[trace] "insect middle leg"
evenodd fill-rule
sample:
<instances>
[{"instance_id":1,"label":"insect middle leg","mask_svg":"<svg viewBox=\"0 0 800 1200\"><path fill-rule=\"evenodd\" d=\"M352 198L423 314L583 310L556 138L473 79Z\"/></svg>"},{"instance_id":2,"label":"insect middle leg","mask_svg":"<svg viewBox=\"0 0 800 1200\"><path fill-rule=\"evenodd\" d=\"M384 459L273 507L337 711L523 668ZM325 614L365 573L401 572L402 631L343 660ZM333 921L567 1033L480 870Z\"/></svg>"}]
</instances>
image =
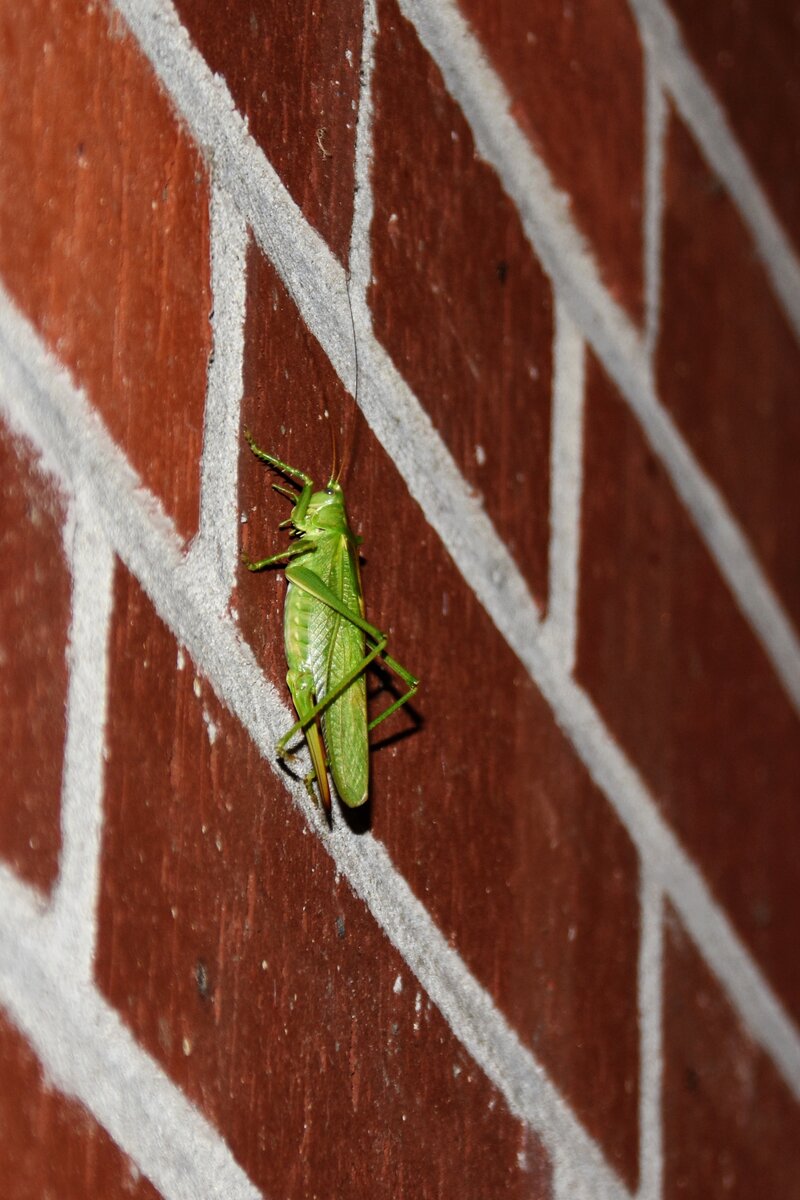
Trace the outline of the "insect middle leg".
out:
<instances>
[{"instance_id":1,"label":"insect middle leg","mask_svg":"<svg viewBox=\"0 0 800 1200\"><path fill-rule=\"evenodd\" d=\"M309 552L314 549L314 542L303 537L297 544L264 559L256 561L251 560L243 551L241 555L241 562L252 572L256 572L273 565L287 561Z\"/></svg>"}]
</instances>

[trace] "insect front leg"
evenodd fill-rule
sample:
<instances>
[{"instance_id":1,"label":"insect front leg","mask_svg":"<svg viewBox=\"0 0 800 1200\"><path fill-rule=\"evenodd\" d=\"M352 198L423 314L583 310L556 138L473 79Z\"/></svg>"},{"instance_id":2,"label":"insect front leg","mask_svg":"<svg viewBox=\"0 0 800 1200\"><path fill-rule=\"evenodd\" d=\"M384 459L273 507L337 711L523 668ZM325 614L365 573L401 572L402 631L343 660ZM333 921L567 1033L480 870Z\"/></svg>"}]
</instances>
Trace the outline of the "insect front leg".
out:
<instances>
[{"instance_id":1,"label":"insect front leg","mask_svg":"<svg viewBox=\"0 0 800 1200\"><path fill-rule=\"evenodd\" d=\"M248 430L244 430L244 436L252 452L263 462L302 484L302 490L296 504L293 516L293 523L299 527L303 525L313 489L313 480L305 472L293 467L257 446ZM295 498L289 493L291 499Z\"/></svg>"}]
</instances>

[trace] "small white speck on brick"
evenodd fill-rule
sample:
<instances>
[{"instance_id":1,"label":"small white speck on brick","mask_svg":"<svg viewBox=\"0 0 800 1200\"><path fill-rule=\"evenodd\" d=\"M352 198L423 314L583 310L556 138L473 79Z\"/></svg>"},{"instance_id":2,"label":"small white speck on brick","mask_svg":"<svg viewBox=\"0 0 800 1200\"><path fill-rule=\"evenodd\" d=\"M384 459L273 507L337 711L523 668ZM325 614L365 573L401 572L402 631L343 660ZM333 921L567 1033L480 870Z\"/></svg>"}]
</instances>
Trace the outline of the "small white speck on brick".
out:
<instances>
[{"instance_id":1,"label":"small white speck on brick","mask_svg":"<svg viewBox=\"0 0 800 1200\"><path fill-rule=\"evenodd\" d=\"M422 1003L422 993L419 991L416 992L414 1005L416 1014L421 1011Z\"/></svg>"},{"instance_id":2,"label":"small white speck on brick","mask_svg":"<svg viewBox=\"0 0 800 1200\"><path fill-rule=\"evenodd\" d=\"M461 1075L462 1069L460 1065L456 1063L457 1064L453 1064L452 1072L454 1078L458 1078Z\"/></svg>"},{"instance_id":3,"label":"small white speck on brick","mask_svg":"<svg viewBox=\"0 0 800 1200\"><path fill-rule=\"evenodd\" d=\"M240 512L240 524L247 524L248 520L247 512Z\"/></svg>"},{"instance_id":4,"label":"small white speck on brick","mask_svg":"<svg viewBox=\"0 0 800 1200\"><path fill-rule=\"evenodd\" d=\"M217 726L205 708L203 710L203 719L206 726L207 733L210 744L213 745L216 741L218 730Z\"/></svg>"},{"instance_id":5,"label":"small white speck on brick","mask_svg":"<svg viewBox=\"0 0 800 1200\"><path fill-rule=\"evenodd\" d=\"M193 691L196 697L200 698L202 691L202 686L199 677L195 677L193 681Z\"/></svg>"},{"instance_id":6,"label":"small white speck on brick","mask_svg":"<svg viewBox=\"0 0 800 1200\"><path fill-rule=\"evenodd\" d=\"M478 465L482 467L486 462L486 452L484 447L480 444L476 444L475 449L475 458Z\"/></svg>"},{"instance_id":7,"label":"small white speck on brick","mask_svg":"<svg viewBox=\"0 0 800 1200\"><path fill-rule=\"evenodd\" d=\"M393 992L398 995L402 992L403 988L403 982L402 977L398 974L394 982L393 987Z\"/></svg>"},{"instance_id":8,"label":"small white speck on brick","mask_svg":"<svg viewBox=\"0 0 800 1200\"><path fill-rule=\"evenodd\" d=\"M182 1040L182 1049L185 1057L187 1057L191 1055L193 1047L192 1041L185 1035Z\"/></svg>"},{"instance_id":9,"label":"small white speck on brick","mask_svg":"<svg viewBox=\"0 0 800 1200\"><path fill-rule=\"evenodd\" d=\"M178 671L182 671L185 666L185 657L183 647L179 646L177 652L176 666Z\"/></svg>"}]
</instances>

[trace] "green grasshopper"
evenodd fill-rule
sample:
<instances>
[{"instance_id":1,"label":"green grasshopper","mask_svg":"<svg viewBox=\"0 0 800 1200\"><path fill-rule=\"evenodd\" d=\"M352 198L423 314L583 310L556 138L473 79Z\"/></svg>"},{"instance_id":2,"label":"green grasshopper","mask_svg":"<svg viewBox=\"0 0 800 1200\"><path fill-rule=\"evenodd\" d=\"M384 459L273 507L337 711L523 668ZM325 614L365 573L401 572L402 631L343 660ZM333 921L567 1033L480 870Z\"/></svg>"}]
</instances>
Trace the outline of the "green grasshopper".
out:
<instances>
[{"instance_id":1,"label":"green grasshopper","mask_svg":"<svg viewBox=\"0 0 800 1200\"><path fill-rule=\"evenodd\" d=\"M275 746L279 758L290 757L287 747L301 731L305 736L314 768L304 782L313 800L315 779L329 821L331 807L328 766L341 800L349 807L361 806L368 797L368 733L409 700L417 690L418 680L385 652L388 636L366 621L358 558L359 539L352 531L347 518L343 489L333 474L325 490L315 491L311 477L257 447L247 430L244 435L254 455L302 488L298 494L275 483L274 489L294 502L291 516L280 527L291 527L297 539L285 550L256 562L243 555L243 562L253 572L284 562L288 585L284 613L284 641L288 668L287 681L299 719ZM365 669L378 657L405 682L408 690L368 724Z\"/></svg>"}]
</instances>

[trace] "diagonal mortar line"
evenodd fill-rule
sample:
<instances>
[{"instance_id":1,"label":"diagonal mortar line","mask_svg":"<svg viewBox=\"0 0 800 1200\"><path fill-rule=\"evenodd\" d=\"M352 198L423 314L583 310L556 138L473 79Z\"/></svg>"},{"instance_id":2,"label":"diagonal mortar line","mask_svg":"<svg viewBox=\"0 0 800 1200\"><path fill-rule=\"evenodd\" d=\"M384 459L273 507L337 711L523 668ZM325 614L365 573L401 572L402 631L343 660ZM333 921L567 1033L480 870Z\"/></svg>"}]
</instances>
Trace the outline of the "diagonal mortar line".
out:
<instances>
[{"instance_id":1,"label":"diagonal mortar line","mask_svg":"<svg viewBox=\"0 0 800 1200\"><path fill-rule=\"evenodd\" d=\"M138 1045L113 1008L91 987L71 955L71 948L58 940L59 929L39 913L38 897L5 872L0 872L0 1004L30 1043L43 1066L47 1084L80 1101L167 1200L259 1200L261 1194L234 1159L226 1143L149 1054Z\"/></svg>"},{"instance_id":2,"label":"diagonal mortar line","mask_svg":"<svg viewBox=\"0 0 800 1200\"><path fill-rule=\"evenodd\" d=\"M504 1096L512 1113L533 1128L553 1153L559 1145L588 1181L597 1200L629 1200L629 1194L548 1076L509 1025L486 990L476 980L393 865L385 848L369 834L354 838L343 821L331 832L300 782L290 782L275 761L273 746L292 720L288 710L262 672L231 618L214 605L198 582L198 571L187 568L177 533L145 490L85 399L41 345L25 320L15 313L0 289L0 407L13 427L39 447L49 468L57 472L68 488L85 490L113 548L138 578L155 607L227 708L236 716L328 850L338 868L410 968L469 1054Z\"/></svg>"},{"instance_id":3,"label":"diagonal mortar line","mask_svg":"<svg viewBox=\"0 0 800 1200\"><path fill-rule=\"evenodd\" d=\"M646 48L645 59L645 190L643 232L645 272L645 306L646 310L644 346L648 359L652 362L657 344L660 325L661 284L663 235L663 182L667 120L667 105L653 50Z\"/></svg>"},{"instance_id":4,"label":"diagonal mortar line","mask_svg":"<svg viewBox=\"0 0 800 1200\"><path fill-rule=\"evenodd\" d=\"M662 0L631 0L632 7L638 19L643 39L652 48L655 64L683 120L695 136L706 159L727 188L752 236L770 279L796 335L800 340L800 264L791 242L774 212L756 176L730 127L723 107L686 50L676 19Z\"/></svg>"},{"instance_id":5,"label":"diagonal mortar line","mask_svg":"<svg viewBox=\"0 0 800 1200\"><path fill-rule=\"evenodd\" d=\"M155 502L146 492L83 398L45 352L25 321L6 302L0 303L0 398L13 424L39 445L50 468L59 472L69 487L86 486L112 543L143 584L161 616L187 648L224 703L244 725L275 771L272 748L291 718L229 618L212 609L182 563L180 541ZM316 809L311 808L300 784L289 790L349 881L419 979L469 1053L501 1090L513 1110L556 1146L569 1146L572 1161L583 1165L598 1197L626 1194L558 1092L456 954L393 867L383 847L371 838L351 839L343 828L329 835ZM796 1095L800 1096L800 1039L694 867L660 817L640 780L611 738L590 702L573 681L562 675L536 643L527 646L526 657L563 728L636 841L644 861L671 896L686 925L754 1035L774 1059Z\"/></svg>"},{"instance_id":6,"label":"diagonal mortar line","mask_svg":"<svg viewBox=\"0 0 800 1200\"><path fill-rule=\"evenodd\" d=\"M753 628L793 704L800 711L800 640L740 527L719 490L705 474L656 394L646 346L628 317L603 286L595 263L566 212L566 201L511 114L509 97L453 0L398 0L402 12L413 24L422 43L440 69L447 87L469 121L479 153L492 165L517 209L529 241L555 285L558 294L635 414L655 454L659 457L746 618Z\"/></svg>"},{"instance_id":7,"label":"diagonal mortar line","mask_svg":"<svg viewBox=\"0 0 800 1200\"><path fill-rule=\"evenodd\" d=\"M745 537L718 490L706 476L656 396L644 346L635 328L601 283L596 266L567 215L565 198L555 191L545 168L508 112L508 98L451 0L401 0L401 9L412 18L424 44L442 70L448 87L471 123L479 152L493 165L520 214L526 232L574 320L590 342L631 407L653 449L664 464L682 500L795 706L800 710L800 641ZM345 271L316 232L309 226L260 148L250 138L225 85L193 47L169 0L114 0L198 144L213 164L217 181L226 188L285 283L302 316L350 393L354 390L352 340ZM507 620L524 623L533 637L539 615L524 580L424 411L387 354L362 323L359 352L362 411L467 581L490 581L480 598L502 631Z\"/></svg>"},{"instance_id":8,"label":"diagonal mortar line","mask_svg":"<svg viewBox=\"0 0 800 1200\"><path fill-rule=\"evenodd\" d=\"M557 719L637 842L675 867L664 884L755 1037L773 1058L800 1098L800 1036L657 810L653 800L586 696L559 673L537 642L538 612L519 572L470 493L429 419L385 353L363 327L359 343L363 412L470 587L550 703ZM745 614L749 617L787 691L800 707L800 646L788 620L721 496L700 470L663 408L656 403L644 350L627 318L607 295L543 168L508 113L505 94L450 0L431 9L414 0L400 0L407 10L425 11L441 46L426 28L427 43L473 127L480 150L498 170L544 260L563 289L559 294L626 394L656 452L667 465L678 492L696 520ZM273 259L302 314L347 388L353 390L352 334L344 271L303 218L260 149L250 139L222 80L213 77L166 0L116 0L199 145L204 147L266 252ZM455 63L448 77L448 55Z\"/></svg>"}]
</instances>

